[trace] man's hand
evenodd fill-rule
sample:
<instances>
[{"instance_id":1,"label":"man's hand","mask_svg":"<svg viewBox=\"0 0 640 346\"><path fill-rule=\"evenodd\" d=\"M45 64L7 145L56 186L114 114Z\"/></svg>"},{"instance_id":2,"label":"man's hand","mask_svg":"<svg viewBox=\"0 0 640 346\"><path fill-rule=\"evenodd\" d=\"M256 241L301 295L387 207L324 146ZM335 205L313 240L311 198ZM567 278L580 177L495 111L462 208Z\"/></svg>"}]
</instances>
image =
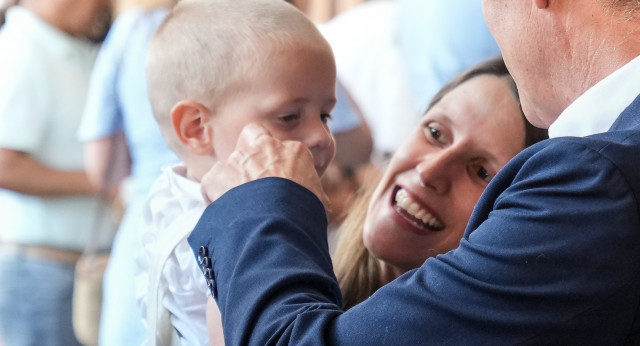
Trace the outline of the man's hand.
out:
<instances>
[{"instance_id":1,"label":"man's hand","mask_svg":"<svg viewBox=\"0 0 640 346\"><path fill-rule=\"evenodd\" d=\"M218 161L204 176L201 183L204 196L211 202L217 199L229 190L244 183L266 177L279 177L291 180L303 186L315 194L323 203L326 208L328 199L323 191L320 179L314 167L314 162L311 153L303 143L295 141L281 141L275 138L262 126L255 124L245 126L239 137L235 150L226 161Z\"/></svg>"}]
</instances>

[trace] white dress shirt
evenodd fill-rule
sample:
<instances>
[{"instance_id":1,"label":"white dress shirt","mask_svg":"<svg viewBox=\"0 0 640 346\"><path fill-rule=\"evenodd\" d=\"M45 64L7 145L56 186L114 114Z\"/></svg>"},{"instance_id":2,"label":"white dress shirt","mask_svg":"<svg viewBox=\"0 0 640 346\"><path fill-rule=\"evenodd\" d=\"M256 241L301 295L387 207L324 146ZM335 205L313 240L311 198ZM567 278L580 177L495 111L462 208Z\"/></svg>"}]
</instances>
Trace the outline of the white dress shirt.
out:
<instances>
[{"instance_id":1,"label":"white dress shirt","mask_svg":"<svg viewBox=\"0 0 640 346\"><path fill-rule=\"evenodd\" d=\"M613 124L618 117L633 101L640 93L640 55L593 86L566 108L549 128L549 138L564 136L576 136L581 137L606 132Z\"/></svg>"}]
</instances>

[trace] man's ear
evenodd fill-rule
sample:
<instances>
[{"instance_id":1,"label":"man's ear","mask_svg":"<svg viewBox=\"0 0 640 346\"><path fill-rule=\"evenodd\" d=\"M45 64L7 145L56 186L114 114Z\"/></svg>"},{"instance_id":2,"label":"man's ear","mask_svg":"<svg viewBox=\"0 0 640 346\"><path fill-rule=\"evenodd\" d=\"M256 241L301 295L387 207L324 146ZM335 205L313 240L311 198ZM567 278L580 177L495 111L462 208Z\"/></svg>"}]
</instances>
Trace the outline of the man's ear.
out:
<instances>
[{"instance_id":1,"label":"man's ear","mask_svg":"<svg viewBox=\"0 0 640 346\"><path fill-rule=\"evenodd\" d=\"M197 102L188 100L178 102L173 108L170 113L170 121L175 134L178 139L188 150L197 155L210 155L213 150L213 136L211 127L207 125L208 116L211 116L207 107Z\"/></svg>"}]
</instances>

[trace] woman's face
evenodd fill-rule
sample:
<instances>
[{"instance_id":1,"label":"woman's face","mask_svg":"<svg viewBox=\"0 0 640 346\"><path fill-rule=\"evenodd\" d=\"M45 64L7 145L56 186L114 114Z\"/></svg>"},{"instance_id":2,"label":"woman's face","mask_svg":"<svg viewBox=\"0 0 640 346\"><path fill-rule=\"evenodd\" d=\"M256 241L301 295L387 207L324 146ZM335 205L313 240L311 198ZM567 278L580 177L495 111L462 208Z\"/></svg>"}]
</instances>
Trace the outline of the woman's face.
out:
<instances>
[{"instance_id":1,"label":"woman's face","mask_svg":"<svg viewBox=\"0 0 640 346\"><path fill-rule=\"evenodd\" d=\"M489 75L479 75L461 84L443 97L440 102L426 113L417 129L395 153L373 195L369 207L364 227L364 242L366 247L385 264L386 269L397 275L421 265L429 257L446 252L458 246L474 206L490 180L511 158L524 148L525 134L524 119L506 78Z\"/></svg>"}]
</instances>

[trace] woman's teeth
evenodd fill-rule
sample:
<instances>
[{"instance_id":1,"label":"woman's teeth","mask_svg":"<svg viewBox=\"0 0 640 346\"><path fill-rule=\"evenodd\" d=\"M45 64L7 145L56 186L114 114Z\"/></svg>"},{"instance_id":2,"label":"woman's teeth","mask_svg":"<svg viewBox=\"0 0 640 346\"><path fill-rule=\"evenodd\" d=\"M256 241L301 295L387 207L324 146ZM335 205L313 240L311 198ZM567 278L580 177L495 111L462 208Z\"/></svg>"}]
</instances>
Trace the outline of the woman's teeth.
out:
<instances>
[{"instance_id":1,"label":"woman's teeth","mask_svg":"<svg viewBox=\"0 0 640 346\"><path fill-rule=\"evenodd\" d=\"M395 198L396 206L402 209L408 214L417 220L429 226L438 230L444 228L444 225L430 213L422 208L417 202L413 200L405 190L399 189L396 194Z\"/></svg>"}]
</instances>

